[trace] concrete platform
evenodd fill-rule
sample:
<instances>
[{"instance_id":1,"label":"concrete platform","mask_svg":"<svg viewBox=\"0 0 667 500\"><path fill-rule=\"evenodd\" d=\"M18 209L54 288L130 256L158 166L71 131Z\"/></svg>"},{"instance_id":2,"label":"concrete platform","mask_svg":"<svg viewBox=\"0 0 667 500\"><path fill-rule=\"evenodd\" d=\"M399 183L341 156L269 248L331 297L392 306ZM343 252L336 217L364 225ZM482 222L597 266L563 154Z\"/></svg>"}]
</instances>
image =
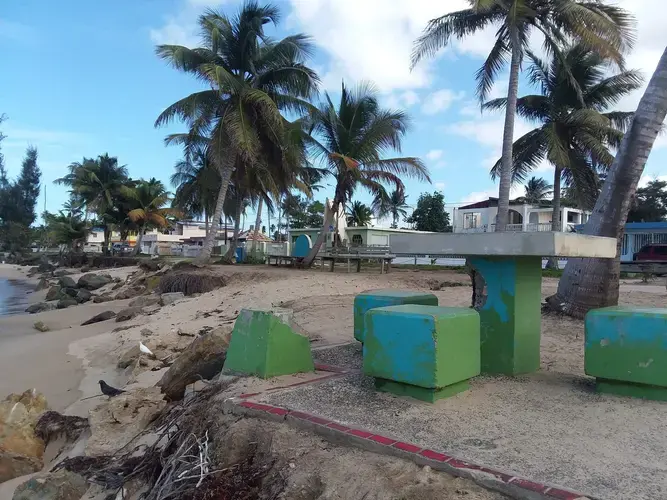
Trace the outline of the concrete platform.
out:
<instances>
[{"instance_id":1,"label":"concrete platform","mask_svg":"<svg viewBox=\"0 0 667 500\"><path fill-rule=\"evenodd\" d=\"M667 436L663 431L667 403L626 398L595 393L594 378L551 372L540 372L520 377L480 377L472 380L470 390L432 405L375 391L373 379L358 373L310 386L304 386L268 396L262 400L275 405L320 415L346 425L357 426L433 449L439 449L458 457L517 474L536 481L554 484L586 493L593 498L647 500L667 498ZM339 362L350 368L361 367L361 346L342 346L314 352L316 361Z\"/></svg>"}]
</instances>

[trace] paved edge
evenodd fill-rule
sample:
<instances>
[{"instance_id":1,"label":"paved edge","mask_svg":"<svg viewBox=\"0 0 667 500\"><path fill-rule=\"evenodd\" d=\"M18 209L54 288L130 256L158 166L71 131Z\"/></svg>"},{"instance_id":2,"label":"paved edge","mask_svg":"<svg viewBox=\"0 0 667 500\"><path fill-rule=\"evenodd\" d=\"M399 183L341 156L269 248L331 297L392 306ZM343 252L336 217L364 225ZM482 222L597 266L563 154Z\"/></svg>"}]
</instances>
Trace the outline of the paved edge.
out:
<instances>
[{"instance_id":1,"label":"paved edge","mask_svg":"<svg viewBox=\"0 0 667 500\"><path fill-rule=\"evenodd\" d=\"M589 496L559 487L532 481L514 474L459 459L445 453L378 434L368 430L350 427L320 416L267 404L250 401L250 398L283 389L289 389L308 384L315 384L358 371L344 369L329 365L315 364L316 370L330 372L329 374L310 380L273 388L263 392L243 394L236 398L227 399L224 403L224 410L228 413L243 416L250 416L284 422L299 429L314 432L337 444L352 446L368 451L410 460L417 464L448 473L454 476L470 479L485 488L500 492L518 500L595 500Z\"/></svg>"}]
</instances>

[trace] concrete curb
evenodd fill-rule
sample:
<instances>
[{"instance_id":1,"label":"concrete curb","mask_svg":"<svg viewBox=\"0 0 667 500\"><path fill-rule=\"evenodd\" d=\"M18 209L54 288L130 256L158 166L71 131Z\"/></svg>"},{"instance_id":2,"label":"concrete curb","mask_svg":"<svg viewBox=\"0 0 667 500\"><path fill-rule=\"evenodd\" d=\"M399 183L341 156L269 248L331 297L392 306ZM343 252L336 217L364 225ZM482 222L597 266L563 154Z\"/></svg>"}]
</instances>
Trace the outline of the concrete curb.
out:
<instances>
[{"instance_id":1,"label":"concrete curb","mask_svg":"<svg viewBox=\"0 0 667 500\"><path fill-rule=\"evenodd\" d=\"M502 471L458 459L447 454L365 430L347 426L320 416L247 400L252 395L244 395L243 397L227 400L224 404L225 411L235 415L256 417L287 423L293 427L314 432L337 444L353 446L372 452L410 460L419 465L426 466L460 477L471 479L482 486L505 494L519 500L593 500L593 497L558 487L536 482ZM307 382L312 383L344 374L346 371L338 369L336 373ZM284 387L288 388L306 383L306 382Z\"/></svg>"}]
</instances>

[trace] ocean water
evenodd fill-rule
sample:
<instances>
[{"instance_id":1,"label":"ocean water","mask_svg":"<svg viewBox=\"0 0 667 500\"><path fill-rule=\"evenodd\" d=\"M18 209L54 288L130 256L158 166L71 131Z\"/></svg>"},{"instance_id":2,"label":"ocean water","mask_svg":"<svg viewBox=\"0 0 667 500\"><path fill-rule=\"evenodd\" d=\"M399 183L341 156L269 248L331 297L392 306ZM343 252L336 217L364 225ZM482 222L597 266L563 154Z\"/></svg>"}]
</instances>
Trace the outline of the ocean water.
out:
<instances>
[{"instance_id":1,"label":"ocean water","mask_svg":"<svg viewBox=\"0 0 667 500\"><path fill-rule=\"evenodd\" d=\"M0 277L0 316L3 316L24 313L26 308L29 304L29 292L33 291L32 287L23 282L15 280L8 280Z\"/></svg>"}]
</instances>

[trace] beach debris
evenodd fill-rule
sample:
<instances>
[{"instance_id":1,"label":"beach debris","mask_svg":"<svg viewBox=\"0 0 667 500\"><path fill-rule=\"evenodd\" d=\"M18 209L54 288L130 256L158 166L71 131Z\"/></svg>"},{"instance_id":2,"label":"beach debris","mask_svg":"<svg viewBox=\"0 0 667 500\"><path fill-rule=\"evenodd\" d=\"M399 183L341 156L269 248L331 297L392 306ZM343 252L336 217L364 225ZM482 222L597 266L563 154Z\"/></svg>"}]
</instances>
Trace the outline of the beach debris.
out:
<instances>
[{"instance_id":1,"label":"beach debris","mask_svg":"<svg viewBox=\"0 0 667 500\"><path fill-rule=\"evenodd\" d=\"M161 293L181 292L187 296L197 293L206 293L226 285L226 280L223 276L219 276L209 273L199 272L182 272L165 274L160 280L159 287Z\"/></svg>"},{"instance_id":2,"label":"beach debris","mask_svg":"<svg viewBox=\"0 0 667 500\"><path fill-rule=\"evenodd\" d=\"M62 293L61 288L60 286L56 285L50 287L45 297L45 301L50 301L57 300L63 297L64 294Z\"/></svg>"},{"instance_id":3,"label":"beach debris","mask_svg":"<svg viewBox=\"0 0 667 500\"><path fill-rule=\"evenodd\" d=\"M70 297L66 297L61 299L57 302L57 308L60 309L64 309L72 306L76 306L78 303L76 299Z\"/></svg>"},{"instance_id":4,"label":"beach debris","mask_svg":"<svg viewBox=\"0 0 667 500\"><path fill-rule=\"evenodd\" d=\"M117 313L116 318L116 322L120 322L127 321L133 318L142 313L142 309L139 307L128 307L123 309Z\"/></svg>"},{"instance_id":5,"label":"beach debris","mask_svg":"<svg viewBox=\"0 0 667 500\"><path fill-rule=\"evenodd\" d=\"M47 402L44 396L34 389L30 389L21 394L11 394L0 403L0 483L16 477L38 471L44 466L42 460L45 447L44 441L34 433L35 426L40 416L47 408Z\"/></svg>"},{"instance_id":6,"label":"beach debris","mask_svg":"<svg viewBox=\"0 0 667 500\"><path fill-rule=\"evenodd\" d=\"M91 410L89 416L91 435L86 444L85 452L86 456L96 456L112 454L129 443L155 419L165 406L166 402L158 387L148 387L129 392L124 392L117 396L112 398Z\"/></svg>"},{"instance_id":7,"label":"beach debris","mask_svg":"<svg viewBox=\"0 0 667 500\"><path fill-rule=\"evenodd\" d=\"M104 321L106 321L115 317L116 313L113 311L108 310L100 313L94 316L88 320L82 323L81 326L84 326Z\"/></svg>"},{"instance_id":8,"label":"beach debris","mask_svg":"<svg viewBox=\"0 0 667 500\"><path fill-rule=\"evenodd\" d=\"M52 438L56 438L62 435L66 437L68 442L73 442L77 440L83 431L89 428L88 419L83 417L68 415L63 415L58 412L49 410L41 415L35 426L35 434L44 441L47 445Z\"/></svg>"},{"instance_id":9,"label":"beach debris","mask_svg":"<svg viewBox=\"0 0 667 500\"><path fill-rule=\"evenodd\" d=\"M41 302L30 305L28 308L26 308L25 312L32 314L48 311L52 310L56 308L56 304L52 302Z\"/></svg>"},{"instance_id":10,"label":"beach debris","mask_svg":"<svg viewBox=\"0 0 667 500\"><path fill-rule=\"evenodd\" d=\"M99 380L100 389L103 394L108 396L111 398L119 395L125 392L124 390L113 387L109 385L103 380Z\"/></svg>"},{"instance_id":11,"label":"beach debris","mask_svg":"<svg viewBox=\"0 0 667 500\"><path fill-rule=\"evenodd\" d=\"M157 384L169 400L179 400L184 397L186 386L202 379L209 380L216 376L221 371L224 364L231 336L232 328L225 326L221 326L195 339L173 362L170 367Z\"/></svg>"},{"instance_id":12,"label":"beach debris","mask_svg":"<svg viewBox=\"0 0 667 500\"><path fill-rule=\"evenodd\" d=\"M145 296L141 296L136 298L129 303L129 307L146 307L155 305L159 304L160 300L160 296L150 295Z\"/></svg>"},{"instance_id":13,"label":"beach debris","mask_svg":"<svg viewBox=\"0 0 667 500\"><path fill-rule=\"evenodd\" d=\"M68 276L61 276L58 281L58 285L62 288L69 288L76 289L78 285L77 284L77 283L72 277Z\"/></svg>"},{"instance_id":14,"label":"beach debris","mask_svg":"<svg viewBox=\"0 0 667 500\"><path fill-rule=\"evenodd\" d=\"M38 475L21 484L17 487L11 500L78 500L85 494L89 487L85 478L78 474L62 469L61 470Z\"/></svg>"},{"instance_id":15,"label":"beach debris","mask_svg":"<svg viewBox=\"0 0 667 500\"><path fill-rule=\"evenodd\" d=\"M96 274L91 273L83 275L79 278L78 282L78 286L85 289L90 290L96 290L104 286L112 281L111 276L104 274Z\"/></svg>"},{"instance_id":16,"label":"beach debris","mask_svg":"<svg viewBox=\"0 0 667 500\"><path fill-rule=\"evenodd\" d=\"M160 305L165 306L172 304L180 300L184 299L184 292L173 292L171 293L165 293L161 294L160 299Z\"/></svg>"},{"instance_id":17,"label":"beach debris","mask_svg":"<svg viewBox=\"0 0 667 500\"><path fill-rule=\"evenodd\" d=\"M50 329L45 323L41 321L38 321L34 323L33 327L40 332L48 332Z\"/></svg>"}]
</instances>

